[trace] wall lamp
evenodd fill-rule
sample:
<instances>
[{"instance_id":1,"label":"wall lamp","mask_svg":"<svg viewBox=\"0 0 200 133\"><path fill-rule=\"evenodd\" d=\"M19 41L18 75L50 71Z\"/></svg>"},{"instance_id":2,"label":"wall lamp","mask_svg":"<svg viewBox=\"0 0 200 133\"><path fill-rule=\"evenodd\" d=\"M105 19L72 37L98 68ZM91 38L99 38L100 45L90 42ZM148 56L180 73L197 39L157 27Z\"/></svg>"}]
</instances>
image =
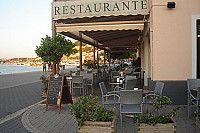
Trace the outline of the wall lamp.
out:
<instances>
[{"instance_id":1,"label":"wall lamp","mask_svg":"<svg viewBox=\"0 0 200 133\"><path fill-rule=\"evenodd\" d=\"M167 4L167 8L171 8L169 9L174 8L175 8L175 4L176 6L175 2L168 2Z\"/></svg>"}]
</instances>

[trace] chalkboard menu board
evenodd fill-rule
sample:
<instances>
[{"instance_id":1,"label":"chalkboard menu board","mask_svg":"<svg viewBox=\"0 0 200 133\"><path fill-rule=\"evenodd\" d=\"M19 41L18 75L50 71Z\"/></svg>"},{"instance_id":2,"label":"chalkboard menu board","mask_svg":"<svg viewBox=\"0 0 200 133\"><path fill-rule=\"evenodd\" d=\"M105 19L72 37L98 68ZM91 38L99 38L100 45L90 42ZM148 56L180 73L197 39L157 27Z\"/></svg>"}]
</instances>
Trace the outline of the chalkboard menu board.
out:
<instances>
[{"instance_id":1,"label":"chalkboard menu board","mask_svg":"<svg viewBox=\"0 0 200 133\"><path fill-rule=\"evenodd\" d=\"M61 77L54 78L56 77L50 77L49 89L48 93L47 102L49 105L53 105L57 106L57 102L59 91L61 94L61 89L63 86L63 77L59 76Z\"/></svg>"},{"instance_id":2,"label":"chalkboard menu board","mask_svg":"<svg viewBox=\"0 0 200 133\"><path fill-rule=\"evenodd\" d=\"M61 104L62 102L69 103L73 103L71 96L70 91L68 84L68 83L65 76L60 76L56 77L50 77L49 80L47 95L46 102L46 112L48 108L48 106L51 106L59 108L59 115L60 113L61 108Z\"/></svg>"}]
</instances>

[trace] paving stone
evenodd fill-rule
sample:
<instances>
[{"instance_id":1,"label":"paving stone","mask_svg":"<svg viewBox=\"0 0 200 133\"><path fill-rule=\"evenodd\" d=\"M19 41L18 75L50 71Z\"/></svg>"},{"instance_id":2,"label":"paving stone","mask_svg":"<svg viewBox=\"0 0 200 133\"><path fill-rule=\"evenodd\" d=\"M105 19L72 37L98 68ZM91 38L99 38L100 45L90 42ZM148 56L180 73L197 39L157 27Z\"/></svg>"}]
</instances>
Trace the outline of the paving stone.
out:
<instances>
[{"instance_id":1,"label":"paving stone","mask_svg":"<svg viewBox=\"0 0 200 133\"><path fill-rule=\"evenodd\" d=\"M47 113L45 110L45 105L37 105L32 108L27 110L24 114L16 117L0 125L0 133L10 133L14 132L21 133L26 133L32 131L34 131L38 133L43 132L58 133L76 133L78 130L78 126L76 121L73 116L70 115L70 110L69 105L62 104L61 114L58 114L58 108L49 107ZM41 100L41 88L42 86L41 81L37 81L42 73L40 72L33 72L35 73L16 74L9 76L0 76L0 118L1 118L17 111L28 106ZM194 116L194 113L189 120L187 117L187 110L186 106L170 106L170 108L174 108L174 107L178 109L178 113L174 120L177 122L177 133L195 133ZM114 106L106 106L106 108L111 109L115 108L114 112L117 117L117 133L123 133L136 132L136 125L134 122L133 118L128 118L130 117L123 116L123 129L121 129L121 125L119 115L119 105ZM98 104L101 104L101 93L98 84L94 85L94 96L99 96ZM106 84L108 91L112 91L112 88L108 86L107 81ZM81 95L77 89L76 93L75 98ZM145 113L148 107L150 111L151 109L147 106L143 107ZM23 125L21 121L24 121ZM194 107L193 109L192 113L194 111Z\"/></svg>"}]
</instances>

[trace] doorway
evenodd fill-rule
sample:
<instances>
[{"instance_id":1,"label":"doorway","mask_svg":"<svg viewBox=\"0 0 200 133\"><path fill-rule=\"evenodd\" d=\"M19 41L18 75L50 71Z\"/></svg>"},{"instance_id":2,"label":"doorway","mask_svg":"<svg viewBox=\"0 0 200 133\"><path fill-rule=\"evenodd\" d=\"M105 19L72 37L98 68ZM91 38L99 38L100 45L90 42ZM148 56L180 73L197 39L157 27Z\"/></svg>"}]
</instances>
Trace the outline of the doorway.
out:
<instances>
[{"instance_id":1,"label":"doorway","mask_svg":"<svg viewBox=\"0 0 200 133\"><path fill-rule=\"evenodd\" d=\"M197 27L196 25L197 29L197 78L200 78L200 20L197 20Z\"/></svg>"}]
</instances>

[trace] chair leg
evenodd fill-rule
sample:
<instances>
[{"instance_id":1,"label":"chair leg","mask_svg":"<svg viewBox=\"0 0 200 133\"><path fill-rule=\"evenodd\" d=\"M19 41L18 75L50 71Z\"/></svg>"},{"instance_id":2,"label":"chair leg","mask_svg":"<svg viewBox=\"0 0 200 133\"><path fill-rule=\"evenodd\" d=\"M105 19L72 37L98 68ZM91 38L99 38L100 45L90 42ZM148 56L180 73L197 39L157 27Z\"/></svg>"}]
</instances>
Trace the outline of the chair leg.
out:
<instances>
[{"instance_id":1,"label":"chair leg","mask_svg":"<svg viewBox=\"0 0 200 133\"><path fill-rule=\"evenodd\" d=\"M73 94L73 88L71 88L71 93L72 97L74 97Z\"/></svg>"},{"instance_id":2,"label":"chair leg","mask_svg":"<svg viewBox=\"0 0 200 133\"><path fill-rule=\"evenodd\" d=\"M89 94L88 93L88 84L85 88L85 95Z\"/></svg>"},{"instance_id":3,"label":"chair leg","mask_svg":"<svg viewBox=\"0 0 200 133\"><path fill-rule=\"evenodd\" d=\"M88 88L89 86L87 84L86 89L86 94L88 94Z\"/></svg>"},{"instance_id":4,"label":"chair leg","mask_svg":"<svg viewBox=\"0 0 200 133\"><path fill-rule=\"evenodd\" d=\"M87 95L87 85L84 85L83 87L84 95Z\"/></svg>"},{"instance_id":5,"label":"chair leg","mask_svg":"<svg viewBox=\"0 0 200 133\"><path fill-rule=\"evenodd\" d=\"M197 101L197 106L196 104L197 108L197 114L198 112L198 108L199 104L198 106L198 100ZM196 98L198 99L198 97Z\"/></svg>"},{"instance_id":6,"label":"chair leg","mask_svg":"<svg viewBox=\"0 0 200 133\"><path fill-rule=\"evenodd\" d=\"M120 115L121 126L121 130L124 130L122 129L123 127L123 123L121 110L122 108L120 103L120 113L119 111Z\"/></svg>"},{"instance_id":7,"label":"chair leg","mask_svg":"<svg viewBox=\"0 0 200 133\"><path fill-rule=\"evenodd\" d=\"M84 88L80 88L82 89L83 97L84 95Z\"/></svg>"},{"instance_id":8,"label":"chair leg","mask_svg":"<svg viewBox=\"0 0 200 133\"><path fill-rule=\"evenodd\" d=\"M102 95L102 107L104 107L104 97Z\"/></svg>"},{"instance_id":9,"label":"chair leg","mask_svg":"<svg viewBox=\"0 0 200 133\"><path fill-rule=\"evenodd\" d=\"M93 85L91 83L91 93L93 94L94 93L93 90Z\"/></svg>"},{"instance_id":10,"label":"chair leg","mask_svg":"<svg viewBox=\"0 0 200 133\"><path fill-rule=\"evenodd\" d=\"M188 100L187 108L188 112L188 120L190 116L189 114L190 110L189 109L189 98Z\"/></svg>"},{"instance_id":11,"label":"chair leg","mask_svg":"<svg viewBox=\"0 0 200 133\"><path fill-rule=\"evenodd\" d=\"M187 104L188 112L188 120L190 117L190 97L188 92L188 106Z\"/></svg>"},{"instance_id":12,"label":"chair leg","mask_svg":"<svg viewBox=\"0 0 200 133\"><path fill-rule=\"evenodd\" d=\"M120 113L120 117L121 125L121 130L123 130L123 122L122 117L122 113Z\"/></svg>"}]
</instances>

